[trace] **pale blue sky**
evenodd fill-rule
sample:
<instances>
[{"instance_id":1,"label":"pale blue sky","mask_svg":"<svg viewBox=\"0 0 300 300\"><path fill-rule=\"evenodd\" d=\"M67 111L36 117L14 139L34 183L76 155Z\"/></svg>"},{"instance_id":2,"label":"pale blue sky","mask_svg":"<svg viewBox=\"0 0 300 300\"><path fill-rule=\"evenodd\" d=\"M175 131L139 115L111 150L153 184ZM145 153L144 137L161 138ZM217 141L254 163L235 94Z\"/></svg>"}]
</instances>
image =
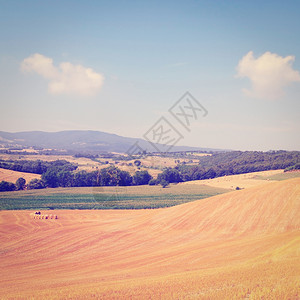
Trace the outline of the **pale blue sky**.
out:
<instances>
[{"instance_id":1,"label":"pale blue sky","mask_svg":"<svg viewBox=\"0 0 300 300\"><path fill-rule=\"evenodd\" d=\"M300 82L298 77L300 69L300 1L191 1L0 1L0 130L9 131L41 130L52 131L75 129L88 129L104 131L132 137L140 137L162 116L169 117L168 110L187 90L208 110L208 115L193 125L190 133L186 132L172 120L185 137L179 144L194 146L248 150L262 150L277 149L300 150ZM89 68L105 78L92 95L68 92L66 86L62 92L51 92L47 86L54 77L41 76L37 71L25 72L21 70L22 61L37 53L52 60L57 71L62 61ZM239 63L251 50L254 57L240 73L243 78L237 76ZM243 89L251 90L251 79L256 88L249 95ZM286 56L294 56L295 60L284 61ZM271 97L273 85L276 96ZM272 69L278 62L278 68Z\"/></svg>"}]
</instances>

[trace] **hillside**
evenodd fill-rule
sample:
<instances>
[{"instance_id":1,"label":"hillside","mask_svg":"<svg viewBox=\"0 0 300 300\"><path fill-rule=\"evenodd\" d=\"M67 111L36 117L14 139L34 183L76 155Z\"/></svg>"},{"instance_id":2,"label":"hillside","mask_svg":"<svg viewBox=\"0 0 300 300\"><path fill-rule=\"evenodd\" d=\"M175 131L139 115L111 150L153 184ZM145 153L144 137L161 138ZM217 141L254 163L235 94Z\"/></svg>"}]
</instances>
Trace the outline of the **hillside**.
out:
<instances>
[{"instance_id":1,"label":"hillside","mask_svg":"<svg viewBox=\"0 0 300 300\"><path fill-rule=\"evenodd\" d=\"M0 169L0 181L6 181L10 182L15 183L17 179L21 177L25 179L27 183L36 178L39 179L41 178L41 175L37 174L21 172L9 170L1 168Z\"/></svg>"},{"instance_id":2,"label":"hillside","mask_svg":"<svg viewBox=\"0 0 300 300\"><path fill-rule=\"evenodd\" d=\"M44 148L45 149L51 149L66 150L74 152L116 152L125 153L137 142L142 149L152 152L157 150L150 145L150 143L142 139L125 137L114 134L97 131L85 130L70 130L72 131L49 132L37 131L19 132L13 133L0 131L0 144L5 146L16 147L20 146ZM171 151L181 151L204 150L212 150L214 149L179 146L174 146Z\"/></svg>"},{"instance_id":3,"label":"hillside","mask_svg":"<svg viewBox=\"0 0 300 300\"><path fill-rule=\"evenodd\" d=\"M267 171L253 172L242 174L232 175L219 177L211 179L198 180L190 181L180 183L178 184L184 186L189 189L191 185L205 185L215 187L235 190L237 187L243 189L260 185L265 184L269 181L277 180L275 176L279 175L283 177L283 179L289 179L290 173L283 171L285 170L271 170ZM300 177L300 172L294 175L296 176Z\"/></svg>"},{"instance_id":4,"label":"hillside","mask_svg":"<svg viewBox=\"0 0 300 300\"><path fill-rule=\"evenodd\" d=\"M191 298L216 299L251 298L280 299L284 298L298 299L300 283L300 178L276 182L270 182L263 185L212 197L170 208L154 210L104 211L53 211L59 216L59 220L38 220L30 218L28 211L0 211L0 232L2 279L0 291L2 298L28 298L33 296L37 299L85 299L89 298L130 299L151 298L176 299Z\"/></svg>"}]
</instances>

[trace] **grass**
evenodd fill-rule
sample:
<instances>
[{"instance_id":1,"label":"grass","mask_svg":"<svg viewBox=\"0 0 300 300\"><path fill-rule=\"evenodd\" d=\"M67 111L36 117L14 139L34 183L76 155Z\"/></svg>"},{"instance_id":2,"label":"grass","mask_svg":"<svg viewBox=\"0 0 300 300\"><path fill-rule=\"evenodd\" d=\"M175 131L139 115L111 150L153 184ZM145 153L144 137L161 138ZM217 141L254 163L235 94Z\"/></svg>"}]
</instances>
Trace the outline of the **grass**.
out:
<instances>
[{"instance_id":1,"label":"grass","mask_svg":"<svg viewBox=\"0 0 300 300\"><path fill-rule=\"evenodd\" d=\"M219 194L227 192L229 190L205 186L200 186L184 189L180 186L173 185L169 188L153 187L146 186L134 187L110 187L82 188L50 189L30 191L8 192L0 194L0 210L47 209L150 209L174 206L180 204L210 197Z\"/></svg>"}]
</instances>

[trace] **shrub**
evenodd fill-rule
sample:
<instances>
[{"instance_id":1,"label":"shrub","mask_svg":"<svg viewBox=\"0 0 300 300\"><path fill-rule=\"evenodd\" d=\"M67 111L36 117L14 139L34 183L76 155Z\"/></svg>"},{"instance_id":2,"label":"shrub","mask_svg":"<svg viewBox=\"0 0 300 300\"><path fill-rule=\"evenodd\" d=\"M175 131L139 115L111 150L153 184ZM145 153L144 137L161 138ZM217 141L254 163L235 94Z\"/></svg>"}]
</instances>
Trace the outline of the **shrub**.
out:
<instances>
[{"instance_id":1,"label":"shrub","mask_svg":"<svg viewBox=\"0 0 300 300\"><path fill-rule=\"evenodd\" d=\"M163 179L163 180L160 181L160 185L164 188L166 188L169 184L169 182Z\"/></svg>"},{"instance_id":2,"label":"shrub","mask_svg":"<svg viewBox=\"0 0 300 300\"><path fill-rule=\"evenodd\" d=\"M8 191L12 191L16 190L16 187L14 183L9 182L5 181L1 181L0 184L0 192Z\"/></svg>"},{"instance_id":3,"label":"shrub","mask_svg":"<svg viewBox=\"0 0 300 300\"><path fill-rule=\"evenodd\" d=\"M149 171L137 171L133 177L133 185L144 185L148 184L152 177L148 172Z\"/></svg>"},{"instance_id":4,"label":"shrub","mask_svg":"<svg viewBox=\"0 0 300 300\"><path fill-rule=\"evenodd\" d=\"M27 188L30 189L42 189L46 187L44 181L39 179L33 179L28 183Z\"/></svg>"},{"instance_id":5,"label":"shrub","mask_svg":"<svg viewBox=\"0 0 300 300\"><path fill-rule=\"evenodd\" d=\"M138 168L141 164L141 161L139 160L135 160L134 163Z\"/></svg>"},{"instance_id":6,"label":"shrub","mask_svg":"<svg viewBox=\"0 0 300 300\"><path fill-rule=\"evenodd\" d=\"M163 172L158 175L158 180L160 181L164 180L171 183L180 182L182 181L180 175L179 171L177 169L173 168L168 168L163 171Z\"/></svg>"},{"instance_id":7,"label":"shrub","mask_svg":"<svg viewBox=\"0 0 300 300\"><path fill-rule=\"evenodd\" d=\"M25 188L26 180L24 178L20 177L21 178L18 178L15 185L16 185L16 189L19 190L23 190Z\"/></svg>"}]
</instances>

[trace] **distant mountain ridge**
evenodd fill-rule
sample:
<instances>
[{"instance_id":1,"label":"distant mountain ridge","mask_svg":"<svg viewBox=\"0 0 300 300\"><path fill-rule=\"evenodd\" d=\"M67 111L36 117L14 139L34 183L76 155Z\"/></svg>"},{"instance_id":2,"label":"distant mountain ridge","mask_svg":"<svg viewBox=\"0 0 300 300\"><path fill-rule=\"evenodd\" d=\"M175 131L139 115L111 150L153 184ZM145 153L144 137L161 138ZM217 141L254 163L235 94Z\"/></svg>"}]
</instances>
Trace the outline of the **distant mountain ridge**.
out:
<instances>
[{"instance_id":1,"label":"distant mountain ridge","mask_svg":"<svg viewBox=\"0 0 300 300\"><path fill-rule=\"evenodd\" d=\"M29 131L12 133L8 132L0 131L0 145L4 146L15 147L19 146L34 147L46 149L66 150L72 152L115 152L126 153L136 142L143 149L149 152L156 152L155 148L147 141L142 139L125 137L114 134L99 131L87 130L71 130L67 131L52 132L36 131ZM183 146L174 146L171 150L172 152L177 151L195 151L199 150L206 151L217 151L218 149Z\"/></svg>"}]
</instances>

